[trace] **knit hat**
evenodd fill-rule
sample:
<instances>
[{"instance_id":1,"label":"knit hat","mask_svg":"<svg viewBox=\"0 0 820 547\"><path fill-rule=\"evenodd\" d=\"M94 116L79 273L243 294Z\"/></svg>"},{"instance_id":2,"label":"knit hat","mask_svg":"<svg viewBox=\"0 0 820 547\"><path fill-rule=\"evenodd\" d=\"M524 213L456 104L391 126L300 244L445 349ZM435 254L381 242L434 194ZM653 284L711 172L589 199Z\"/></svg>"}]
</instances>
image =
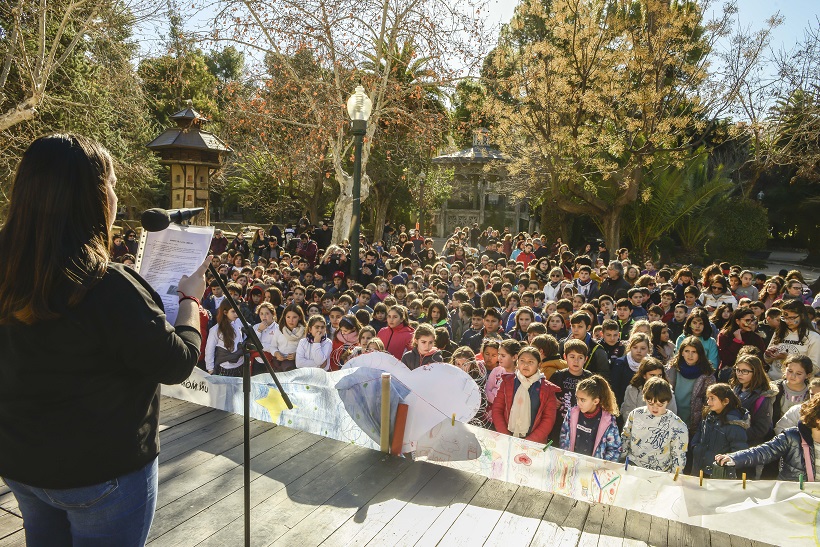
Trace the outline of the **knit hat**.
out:
<instances>
[{"instance_id":1,"label":"knit hat","mask_svg":"<svg viewBox=\"0 0 820 547\"><path fill-rule=\"evenodd\" d=\"M406 281L404 277L400 275L397 275L391 279L391 284L394 285L403 285L407 282Z\"/></svg>"}]
</instances>

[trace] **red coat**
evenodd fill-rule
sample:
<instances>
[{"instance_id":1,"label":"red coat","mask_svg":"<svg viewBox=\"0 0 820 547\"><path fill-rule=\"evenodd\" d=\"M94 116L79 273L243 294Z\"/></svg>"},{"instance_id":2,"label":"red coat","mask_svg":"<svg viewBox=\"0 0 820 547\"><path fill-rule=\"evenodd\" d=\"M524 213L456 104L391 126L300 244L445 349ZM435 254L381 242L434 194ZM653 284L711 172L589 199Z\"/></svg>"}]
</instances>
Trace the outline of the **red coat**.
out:
<instances>
[{"instance_id":1,"label":"red coat","mask_svg":"<svg viewBox=\"0 0 820 547\"><path fill-rule=\"evenodd\" d=\"M415 331L411 327L402 325L395 329L388 327L382 328L378 333L378 337L383 343L386 350L399 360L406 350L412 349L413 336Z\"/></svg>"},{"instance_id":2,"label":"red coat","mask_svg":"<svg viewBox=\"0 0 820 547\"><path fill-rule=\"evenodd\" d=\"M540 400L539 409L533 421L532 432L524 439L545 444L552 429L557 415L558 401L556 396L561 390L558 386L542 378L539 392ZM511 435L507 427L514 397L514 390L515 374L507 373L502 376L502 381L492 407L493 425L497 431L504 434Z\"/></svg>"}]
</instances>

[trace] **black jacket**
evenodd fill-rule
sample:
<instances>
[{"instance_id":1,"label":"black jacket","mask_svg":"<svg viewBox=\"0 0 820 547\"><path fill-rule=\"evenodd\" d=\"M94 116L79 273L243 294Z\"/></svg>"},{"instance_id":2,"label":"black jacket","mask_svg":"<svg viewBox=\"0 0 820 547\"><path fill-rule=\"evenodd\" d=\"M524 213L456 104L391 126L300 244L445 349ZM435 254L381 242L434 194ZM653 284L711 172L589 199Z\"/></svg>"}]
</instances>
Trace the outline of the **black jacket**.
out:
<instances>
[{"instance_id":1,"label":"black jacket","mask_svg":"<svg viewBox=\"0 0 820 547\"><path fill-rule=\"evenodd\" d=\"M817 481L817 475L814 467L815 459L814 443L811 434L811 430L802 422L796 427L787 429L766 443L730 454L737 467L752 467L780 460L781 464L778 479L784 481L798 481L801 474L807 480L807 466L811 466ZM810 461L805 461L801 439L805 440L809 446Z\"/></svg>"},{"instance_id":2,"label":"black jacket","mask_svg":"<svg viewBox=\"0 0 820 547\"><path fill-rule=\"evenodd\" d=\"M750 424L750 417L748 411L742 409L728 411L725 422L716 414L711 411L705 416L691 442L693 449L693 464L692 468L693 474L697 474L701 469L707 476L711 476L715 456L719 454L725 454L748 448L747 436L746 432Z\"/></svg>"},{"instance_id":3,"label":"black jacket","mask_svg":"<svg viewBox=\"0 0 820 547\"><path fill-rule=\"evenodd\" d=\"M110 264L104 276L74 308L58 307L62 317L30 326L22 325L0 326L0 464L0 475L35 487L61 489L93 485L142 468L154 459L159 451L158 428L160 383L172 384L185 381L198 361L201 338L198 330L188 327L174 328L166 321L159 295L133 270L118 264ZM133 343L122 343L125 337Z\"/></svg>"},{"instance_id":4,"label":"black jacket","mask_svg":"<svg viewBox=\"0 0 820 547\"><path fill-rule=\"evenodd\" d=\"M619 276L617 280L615 280L608 278L602 281L599 288L599 295L608 295L617 301L618 299L627 297L627 293L633 286L622 277Z\"/></svg>"}]
</instances>

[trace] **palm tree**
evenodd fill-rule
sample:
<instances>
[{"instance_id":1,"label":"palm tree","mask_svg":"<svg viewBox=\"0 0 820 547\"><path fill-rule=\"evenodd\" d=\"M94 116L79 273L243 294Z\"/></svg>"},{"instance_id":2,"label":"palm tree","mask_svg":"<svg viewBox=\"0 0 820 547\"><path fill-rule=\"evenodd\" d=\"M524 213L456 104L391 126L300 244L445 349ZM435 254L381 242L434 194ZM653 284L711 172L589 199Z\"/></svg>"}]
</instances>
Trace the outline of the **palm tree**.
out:
<instances>
[{"instance_id":1,"label":"palm tree","mask_svg":"<svg viewBox=\"0 0 820 547\"><path fill-rule=\"evenodd\" d=\"M720 166L710 174L707 154L701 153L682 169L667 167L654 174L647 174L647 184L640 194L638 200L627 209L624 216L625 231L639 255L648 258L651 254L651 246L675 227L684 241L684 247L690 247L691 252L697 244L704 243L709 233L708 216L701 214L722 195L726 195L733 185Z\"/></svg>"}]
</instances>

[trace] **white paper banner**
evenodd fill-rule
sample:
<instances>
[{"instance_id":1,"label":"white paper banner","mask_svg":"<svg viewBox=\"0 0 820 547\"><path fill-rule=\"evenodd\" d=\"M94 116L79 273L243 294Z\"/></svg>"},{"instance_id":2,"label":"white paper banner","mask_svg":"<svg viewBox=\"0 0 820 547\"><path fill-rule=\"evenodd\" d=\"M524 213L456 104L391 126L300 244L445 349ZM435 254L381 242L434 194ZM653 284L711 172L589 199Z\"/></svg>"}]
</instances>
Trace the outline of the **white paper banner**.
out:
<instances>
[{"instance_id":1,"label":"white paper banner","mask_svg":"<svg viewBox=\"0 0 820 547\"><path fill-rule=\"evenodd\" d=\"M559 450L462 423L471 419L472 397L459 375L453 376L455 388L451 387L449 401L438 400L448 395L448 389L425 390L427 382L415 383L416 378L448 377L447 372L410 371L391 368L397 385L406 381L422 393L409 393L405 399L416 402L415 410L425 418L415 417L418 430L434 424L412 443L416 457L458 469L594 503L607 503L673 520L779 545L799 546L820 545L820 483L806 483L802 492L798 483L774 481L748 481L744 490L740 481L706 479L702 488L698 478L681 475L674 482L673 475L612 463ZM269 375L253 376L251 417L378 450L378 443L362 430L348 411L359 408L362 412L374 410L375 402L358 402L346 407L337 389L341 382L361 369L347 368L328 374L320 369L301 369L277 375L296 408L288 411ZM212 376L196 369L189 379L177 386L162 386L162 394L240 414L243 408L242 379ZM376 379L385 367L364 359L373 374L369 377ZM457 413L457 423L452 425L452 413ZM368 382L363 376L354 383ZM407 424L414 411L411 405Z\"/></svg>"}]
</instances>

